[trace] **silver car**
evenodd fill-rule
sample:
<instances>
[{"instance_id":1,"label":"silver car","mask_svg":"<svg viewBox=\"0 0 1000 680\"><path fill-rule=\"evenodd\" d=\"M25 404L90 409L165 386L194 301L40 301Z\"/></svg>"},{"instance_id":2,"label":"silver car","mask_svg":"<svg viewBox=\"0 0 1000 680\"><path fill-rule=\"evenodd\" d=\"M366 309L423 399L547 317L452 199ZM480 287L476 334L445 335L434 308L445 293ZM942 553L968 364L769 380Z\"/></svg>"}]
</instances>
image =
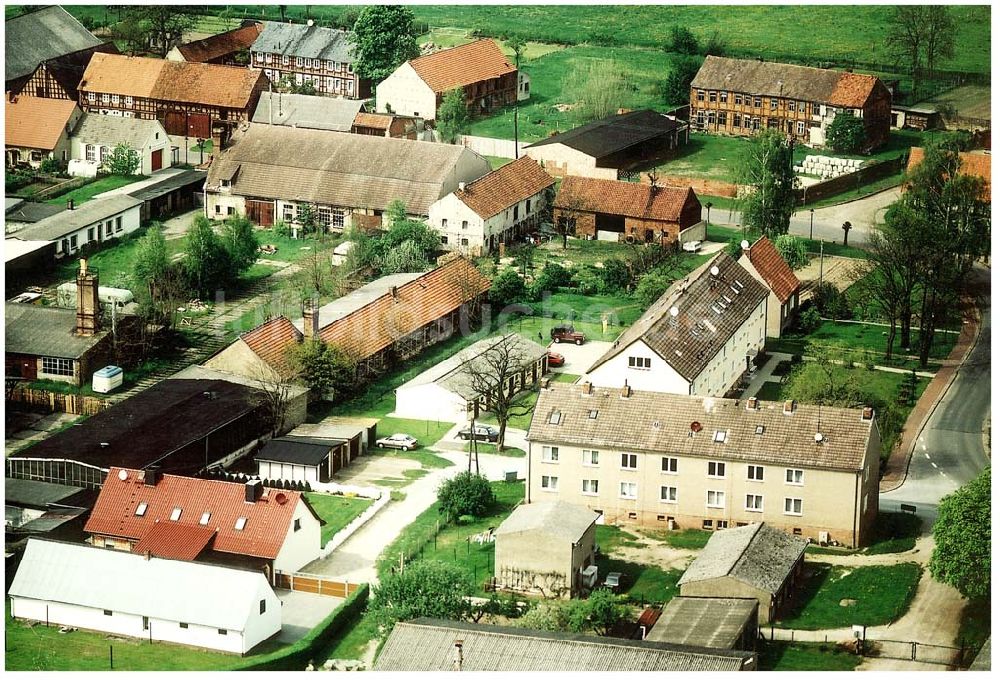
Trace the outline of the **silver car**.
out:
<instances>
[{"instance_id":1,"label":"silver car","mask_svg":"<svg viewBox=\"0 0 1000 680\"><path fill-rule=\"evenodd\" d=\"M376 440L377 447L382 448L396 448L402 450L412 450L417 448L418 444L417 440L408 434L396 433L396 434Z\"/></svg>"}]
</instances>

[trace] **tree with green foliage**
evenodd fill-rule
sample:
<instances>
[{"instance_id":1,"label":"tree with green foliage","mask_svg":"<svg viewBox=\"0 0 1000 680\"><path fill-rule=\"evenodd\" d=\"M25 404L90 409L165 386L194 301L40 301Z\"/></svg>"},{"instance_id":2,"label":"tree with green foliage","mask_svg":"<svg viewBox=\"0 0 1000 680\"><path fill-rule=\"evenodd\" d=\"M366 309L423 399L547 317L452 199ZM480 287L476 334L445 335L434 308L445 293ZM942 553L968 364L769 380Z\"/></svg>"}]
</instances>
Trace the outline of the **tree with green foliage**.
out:
<instances>
[{"instance_id":1,"label":"tree with green foliage","mask_svg":"<svg viewBox=\"0 0 1000 680\"><path fill-rule=\"evenodd\" d=\"M988 465L977 477L943 499L938 508L938 516L933 529L933 534L935 546L928 565L932 576L938 581L955 587L965 598L980 599L989 597L991 590L991 470Z\"/></svg>"},{"instance_id":2,"label":"tree with green foliage","mask_svg":"<svg viewBox=\"0 0 1000 680\"><path fill-rule=\"evenodd\" d=\"M627 106L631 99L632 84L629 80L629 74L617 62L609 60L596 60L578 64L566 76L563 83L564 101L575 101L576 105L574 112L576 118L581 124L608 117L616 113L618 109Z\"/></svg>"},{"instance_id":3,"label":"tree with green foliage","mask_svg":"<svg viewBox=\"0 0 1000 680\"><path fill-rule=\"evenodd\" d=\"M532 298L536 300L540 300L546 292L551 293L556 293L560 287L568 287L572 281L572 273L564 267L554 262L546 262L542 270L535 278L530 287Z\"/></svg>"},{"instance_id":4,"label":"tree with green foliage","mask_svg":"<svg viewBox=\"0 0 1000 680\"><path fill-rule=\"evenodd\" d=\"M144 5L125 6L124 11L125 15L119 23L114 26L113 35L126 41L132 51L152 51L163 56L175 45L181 42L183 35L193 27L195 22L193 15L182 7L150 4Z\"/></svg>"},{"instance_id":5,"label":"tree with green foliage","mask_svg":"<svg viewBox=\"0 0 1000 680\"><path fill-rule=\"evenodd\" d=\"M854 371L846 370L836 362L843 359L843 352L830 350L810 343L804 353L816 360L797 365L790 374L785 389L786 397L804 403L828 406L851 407L867 404L873 404L873 398L862 388Z\"/></svg>"},{"instance_id":6,"label":"tree with green foliage","mask_svg":"<svg viewBox=\"0 0 1000 680\"><path fill-rule=\"evenodd\" d=\"M451 620L462 620L468 615L470 607L463 594L473 589L467 574L457 565L434 560L420 560L407 565L399 573L394 567L392 573L380 577L380 582L372 588L367 617L383 637L387 636L397 622L423 617L428 617Z\"/></svg>"},{"instance_id":7,"label":"tree with green foliage","mask_svg":"<svg viewBox=\"0 0 1000 680\"><path fill-rule=\"evenodd\" d=\"M838 153L857 154L862 150L867 140L863 120L849 112L840 112L835 115L834 119L827 128L826 135L826 144L829 148Z\"/></svg>"},{"instance_id":8,"label":"tree with green foliage","mask_svg":"<svg viewBox=\"0 0 1000 680\"><path fill-rule=\"evenodd\" d=\"M632 284L632 276L631 271L627 263L620 258L610 258L603 261L603 267L599 269L599 275L602 282L602 292L613 294L627 289Z\"/></svg>"},{"instance_id":9,"label":"tree with green foliage","mask_svg":"<svg viewBox=\"0 0 1000 680\"><path fill-rule=\"evenodd\" d=\"M121 142L115 146L108 158L104 163L105 168L111 175L130 176L138 174L141 163L138 152L134 149L126 142Z\"/></svg>"},{"instance_id":10,"label":"tree with green foliage","mask_svg":"<svg viewBox=\"0 0 1000 680\"><path fill-rule=\"evenodd\" d=\"M807 265L809 261L804 240L789 234L783 234L776 237L773 241L776 250L789 267L794 270L799 269Z\"/></svg>"},{"instance_id":11,"label":"tree with green foliage","mask_svg":"<svg viewBox=\"0 0 1000 680\"><path fill-rule=\"evenodd\" d=\"M523 302L527 295L527 290L523 280L516 270L510 268L506 268L492 280L491 288L489 292L489 300L496 310L501 310L511 305Z\"/></svg>"},{"instance_id":12,"label":"tree with green foliage","mask_svg":"<svg viewBox=\"0 0 1000 680\"><path fill-rule=\"evenodd\" d=\"M815 305L811 305L801 310L798 315L797 328L803 334L810 334L819 328L822 323L822 318L818 310Z\"/></svg>"},{"instance_id":13,"label":"tree with green foliage","mask_svg":"<svg viewBox=\"0 0 1000 680\"><path fill-rule=\"evenodd\" d=\"M623 605L622 598L603 588L592 591L586 600L575 599L567 601L542 601L531 607L517 622L520 627L538 630L579 633L592 632L606 637L616 625L629 617L628 607Z\"/></svg>"},{"instance_id":14,"label":"tree with green foliage","mask_svg":"<svg viewBox=\"0 0 1000 680\"><path fill-rule=\"evenodd\" d=\"M664 83L664 101L667 106L680 106L686 104L690 101L690 93L691 83L701 67L703 59L693 56L683 56L674 59L669 70Z\"/></svg>"},{"instance_id":15,"label":"tree with green foliage","mask_svg":"<svg viewBox=\"0 0 1000 680\"><path fill-rule=\"evenodd\" d=\"M305 202L301 202L297 205L295 223L301 226L303 234L309 234L317 231L317 224L316 211L312 203Z\"/></svg>"},{"instance_id":16,"label":"tree with green foliage","mask_svg":"<svg viewBox=\"0 0 1000 680\"><path fill-rule=\"evenodd\" d=\"M742 256L743 250L742 243L743 239L739 236L734 236L729 239L725 246L725 251L732 259L737 260Z\"/></svg>"},{"instance_id":17,"label":"tree with green foliage","mask_svg":"<svg viewBox=\"0 0 1000 680\"><path fill-rule=\"evenodd\" d=\"M361 10L350 34L355 56L354 70L362 79L369 79L376 83L383 81L401 64L418 56L420 52L416 41L417 33L414 24L414 15L410 8L398 5L370 5Z\"/></svg>"},{"instance_id":18,"label":"tree with green foliage","mask_svg":"<svg viewBox=\"0 0 1000 680\"><path fill-rule=\"evenodd\" d=\"M736 183L748 187L738 201L742 216L742 223L745 228L753 232L761 233L771 238L788 232L791 216L795 209L797 180L792 167L792 147L781 132L775 129L765 129L754 135L742 149L737 161L736 172Z\"/></svg>"},{"instance_id":19,"label":"tree with green foliage","mask_svg":"<svg viewBox=\"0 0 1000 680\"><path fill-rule=\"evenodd\" d=\"M319 338L313 337L289 348L287 360L294 373L317 396L328 401L337 401L350 393L356 383L356 362L338 347L328 344Z\"/></svg>"},{"instance_id":20,"label":"tree with green foliage","mask_svg":"<svg viewBox=\"0 0 1000 680\"><path fill-rule=\"evenodd\" d=\"M667 51L687 55L694 55L699 53L699 45L697 39L691 30L684 26L678 25L673 25L670 29L669 41L667 47Z\"/></svg>"},{"instance_id":21,"label":"tree with green foliage","mask_svg":"<svg viewBox=\"0 0 1000 680\"><path fill-rule=\"evenodd\" d=\"M223 244L228 253L231 267L231 275L234 279L246 272L257 261L259 253L259 244L253 223L244 216L235 215L226 219L223 225Z\"/></svg>"},{"instance_id":22,"label":"tree with green foliage","mask_svg":"<svg viewBox=\"0 0 1000 680\"><path fill-rule=\"evenodd\" d=\"M285 93L315 96L317 93L316 87L312 82L306 81L299 83L292 74L286 74L279 79L275 84L276 91Z\"/></svg>"},{"instance_id":23,"label":"tree with green foliage","mask_svg":"<svg viewBox=\"0 0 1000 680\"><path fill-rule=\"evenodd\" d=\"M467 471L463 471L453 477L443 480L437 490L437 496L440 512L444 514L447 522L452 522L465 515L480 517L487 515L495 503L496 499L492 486L485 476Z\"/></svg>"},{"instance_id":24,"label":"tree with green foliage","mask_svg":"<svg viewBox=\"0 0 1000 680\"><path fill-rule=\"evenodd\" d=\"M584 627L601 636L608 636L613 628L621 622L630 617L628 607L623 604L623 598L604 588L600 588L591 592L586 601Z\"/></svg>"},{"instance_id":25,"label":"tree with green foliage","mask_svg":"<svg viewBox=\"0 0 1000 680\"><path fill-rule=\"evenodd\" d=\"M466 103L464 89L456 88L445 93L441 104L438 108L436 120L437 128L444 143L454 143L464 134L468 132L471 120Z\"/></svg>"},{"instance_id":26,"label":"tree with green foliage","mask_svg":"<svg viewBox=\"0 0 1000 680\"><path fill-rule=\"evenodd\" d=\"M135 292L139 307L140 316L155 323L170 323L173 318L173 312L188 295L186 276L179 265L171 263L167 254L166 241L159 225L151 225L139 239L133 258L129 288Z\"/></svg>"},{"instance_id":27,"label":"tree with green foliage","mask_svg":"<svg viewBox=\"0 0 1000 680\"><path fill-rule=\"evenodd\" d=\"M214 230L212 224L202 213L195 217L185 237L184 256L181 262L190 288L200 296L206 296L223 287L228 283L232 270L229 254L219 236Z\"/></svg>"},{"instance_id":28,"label":"tree with green foliage","mask_svg":"<svg viewBox=\"0 0 1000 680\"><path fill-rule=\"evenodd\" d=\"M674 282L673 278L659 271L652 271L641 276L636 287L634 295L641 303L644 307L648 307L663 295L670 286Z\"/></svg>"}]
</instances>

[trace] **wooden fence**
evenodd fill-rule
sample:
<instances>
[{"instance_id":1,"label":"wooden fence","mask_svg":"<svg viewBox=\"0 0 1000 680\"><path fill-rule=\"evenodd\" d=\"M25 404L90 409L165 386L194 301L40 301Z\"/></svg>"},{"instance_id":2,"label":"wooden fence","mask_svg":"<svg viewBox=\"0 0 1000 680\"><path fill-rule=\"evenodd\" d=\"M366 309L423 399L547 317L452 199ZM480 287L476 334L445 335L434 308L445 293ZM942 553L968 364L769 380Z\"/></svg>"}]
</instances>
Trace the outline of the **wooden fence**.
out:
<instances>
[{"instance_id":1,"label":"wooden fence","mask_svg":"<svg viewBox=\"0 0 1000 680\"><path fill-rule=\"evenodd\" d=\"M109 401L93 397L77 394L67 394L32 388L18 387L10 396L10 401L16 403L31 407L44 408L54 412L62 412L75 415L95 415L111 405Z\"/></svg>"},{"instance_id":2,"label":"wooden fence","mask_svg":"<svg viewBox=\"0 0 1000 680\"><path fill-rule=\"evenodd\" d=\"M275 580L276 587L295 591L311 593L334 597L345 598L352 594L360 588L360 584L331 580L319 575L299 573L288 574L277 572Z\"/></svg>"}]
</instances>

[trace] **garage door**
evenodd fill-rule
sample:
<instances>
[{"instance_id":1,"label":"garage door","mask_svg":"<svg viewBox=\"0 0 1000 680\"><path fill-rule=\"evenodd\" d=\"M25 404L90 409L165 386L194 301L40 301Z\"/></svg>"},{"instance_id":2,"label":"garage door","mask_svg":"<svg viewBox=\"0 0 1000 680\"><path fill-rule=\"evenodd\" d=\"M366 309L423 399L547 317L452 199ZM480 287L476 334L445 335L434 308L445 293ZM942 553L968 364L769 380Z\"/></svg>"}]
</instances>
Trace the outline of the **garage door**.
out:
<instances>
[{"instance_id":1,"label":"garage door","mask_svg":"<svg viewBox=\"0 0 1000 680\"><path fill-rule=\"evenodd\" d=\"M162 167L162 161L163 149L158 149L153 151L151 155L151 170L154 171L160 170Z\"/></svg>"},{"instance_id":2,"label":"garage door","mask_svg":"<svg viewBox=\"0 0 1000 680\"><path fill-rule=\"evenodd\" d=\"M177 135L182 136L186 134L186 117L184 113L169 111L162 115L163 124L168 135Z\"/></svg>"},{"instance_id":3,"label":"garage door","mask_svg":"<svg viewBox=\"0 0 1000 680\"><path fill-rule=\"evenodd\" d=\"M207 114L189 114L188 121L188 136L193 137L207 139L211 139L211 117Z\"/></svg>"}]
</instances>

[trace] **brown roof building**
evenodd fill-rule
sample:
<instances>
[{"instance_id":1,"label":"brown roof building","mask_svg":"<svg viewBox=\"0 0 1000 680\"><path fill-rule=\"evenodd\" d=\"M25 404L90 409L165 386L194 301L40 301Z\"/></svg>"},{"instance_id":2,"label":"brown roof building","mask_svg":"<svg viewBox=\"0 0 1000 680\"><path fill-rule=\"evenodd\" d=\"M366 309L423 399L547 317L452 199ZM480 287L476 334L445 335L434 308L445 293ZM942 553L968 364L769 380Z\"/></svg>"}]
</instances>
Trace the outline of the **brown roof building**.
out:
<instances>
[{"instance_id":1,"label":"brown roof building","mask_svg":"<svg viewBox=\"0 0 1000 680\"><path fill-rule=\"evenodd\" d=\"M415 58L401 65L376 88L376 110L419 116L429 120L435 119L437 107L443 99L444 94L451 90L462 89L470 112L485 113L505 105L513 104L518 97L519 88L518 71L493 40L486 38L480 40Z\"/></svg>"},{"instance_id":2,"label":"brown roof building","mask_svg":"<svg viewBox=\"0 0 1000 680\"><path fill-rule=\"evenodd\" d=\"M54 99L25 96L16 96L5 99L5 146L7 167L12 167L24 162L38 168L43 158L55 158L59 160L68 160L70 153L69 136L82 114L74 101L65 99Z\"/></svg>"},{"instance_id":3,"label":"brown roof building","mask_svg":"<svg viewBox=\"0 0 1000 680\"><path fill-rule=\"evenodd\" d=\"M978 177L985 181L985 199L991 203L991 154L979 152L958 152L961 163L958 170L959 174L964 175ZM924 159L924 149L920 147L911 147L906 172L911 173Z\"/></svg>"},{"instance_id":4,"label":"brown roof building","mask_svg":"<svg viewBox=\"0 0 1000 680\"><path fill-rule=\"evenodd\" d=\"M174 47L166 55L166 60L239 66L247 66L250 62L249 49L264 28L261 22L247 22L246 24L235 29Z\"/></svg>"},{"instance_id":5,"label":"brown roof building","mask_svg":"<svg viewBox=\"0 0 1000 680\"><path fill-rule=\"evenodd\" d=\"M878 507L878 475L881 440L872 409L852 409L747 400L720 399L582 384L553 383L540 391L528 433L529 457L526 497L528 502L566 501L603 512L609 522L637 523L666 528L722 528L760 522L825 543L834 541L855 547L870 542Z\"/></svg>"},{"instance_id":6,"label":"brown roof building","mask_svg":"<svg viewBox=\"0 0 1000 680\"><path fill-rule=\"evenodd\" d=\"M677 243L680 233L701 221L701 204L692 188L667 187L614 180L574 176L569 176L563 180L554 203L553 219L558 224L564 224L570 232L586 238L606 238L609 234L627 242L656 243L667 246Z\"/></svg>"},{"instance_id":7,"label":"brown roof building","mask_svg":"<svg viewBox=\"0 0 1000 680\"><path fill-rule=\"evenodd\" d=\"M763 236L743 251L739 263L769 290L767 309L767 337L780 337L781 333L791 324L799 308L801 284L794 272L781 256L771 241Z\"/></svg>"},{"instance_id":8,"label":"brown roof building","mask_svg":"<svg viewBox=\"0 0 1000 680\"><path fill-rule=\"evenodd\" d=\"M690 102L692 128L709 133L750 136L760 129L777 129L803 143L813 146L825 146L827 127L839 112L861 117L865 126L868 148L876 148L887 141L891 122L891 94L882 81L875 76L771 62L708 56L692 82Z\"/></svg>"},{"instance_id":9,"label":"brown roof building","mask_svg":"<svg viewBox=\"0 0 1000 680\"><path fill-rule=\"evenodd\" d=\"M94 54L80 84L80 105L85 111L147 119L158 119L170 134L213 140L221 147L228 141L235 127L248 120L268 82L264 74L257 70L212 64L193 63L117 55Z\"/></svg>"}]
</instances>

